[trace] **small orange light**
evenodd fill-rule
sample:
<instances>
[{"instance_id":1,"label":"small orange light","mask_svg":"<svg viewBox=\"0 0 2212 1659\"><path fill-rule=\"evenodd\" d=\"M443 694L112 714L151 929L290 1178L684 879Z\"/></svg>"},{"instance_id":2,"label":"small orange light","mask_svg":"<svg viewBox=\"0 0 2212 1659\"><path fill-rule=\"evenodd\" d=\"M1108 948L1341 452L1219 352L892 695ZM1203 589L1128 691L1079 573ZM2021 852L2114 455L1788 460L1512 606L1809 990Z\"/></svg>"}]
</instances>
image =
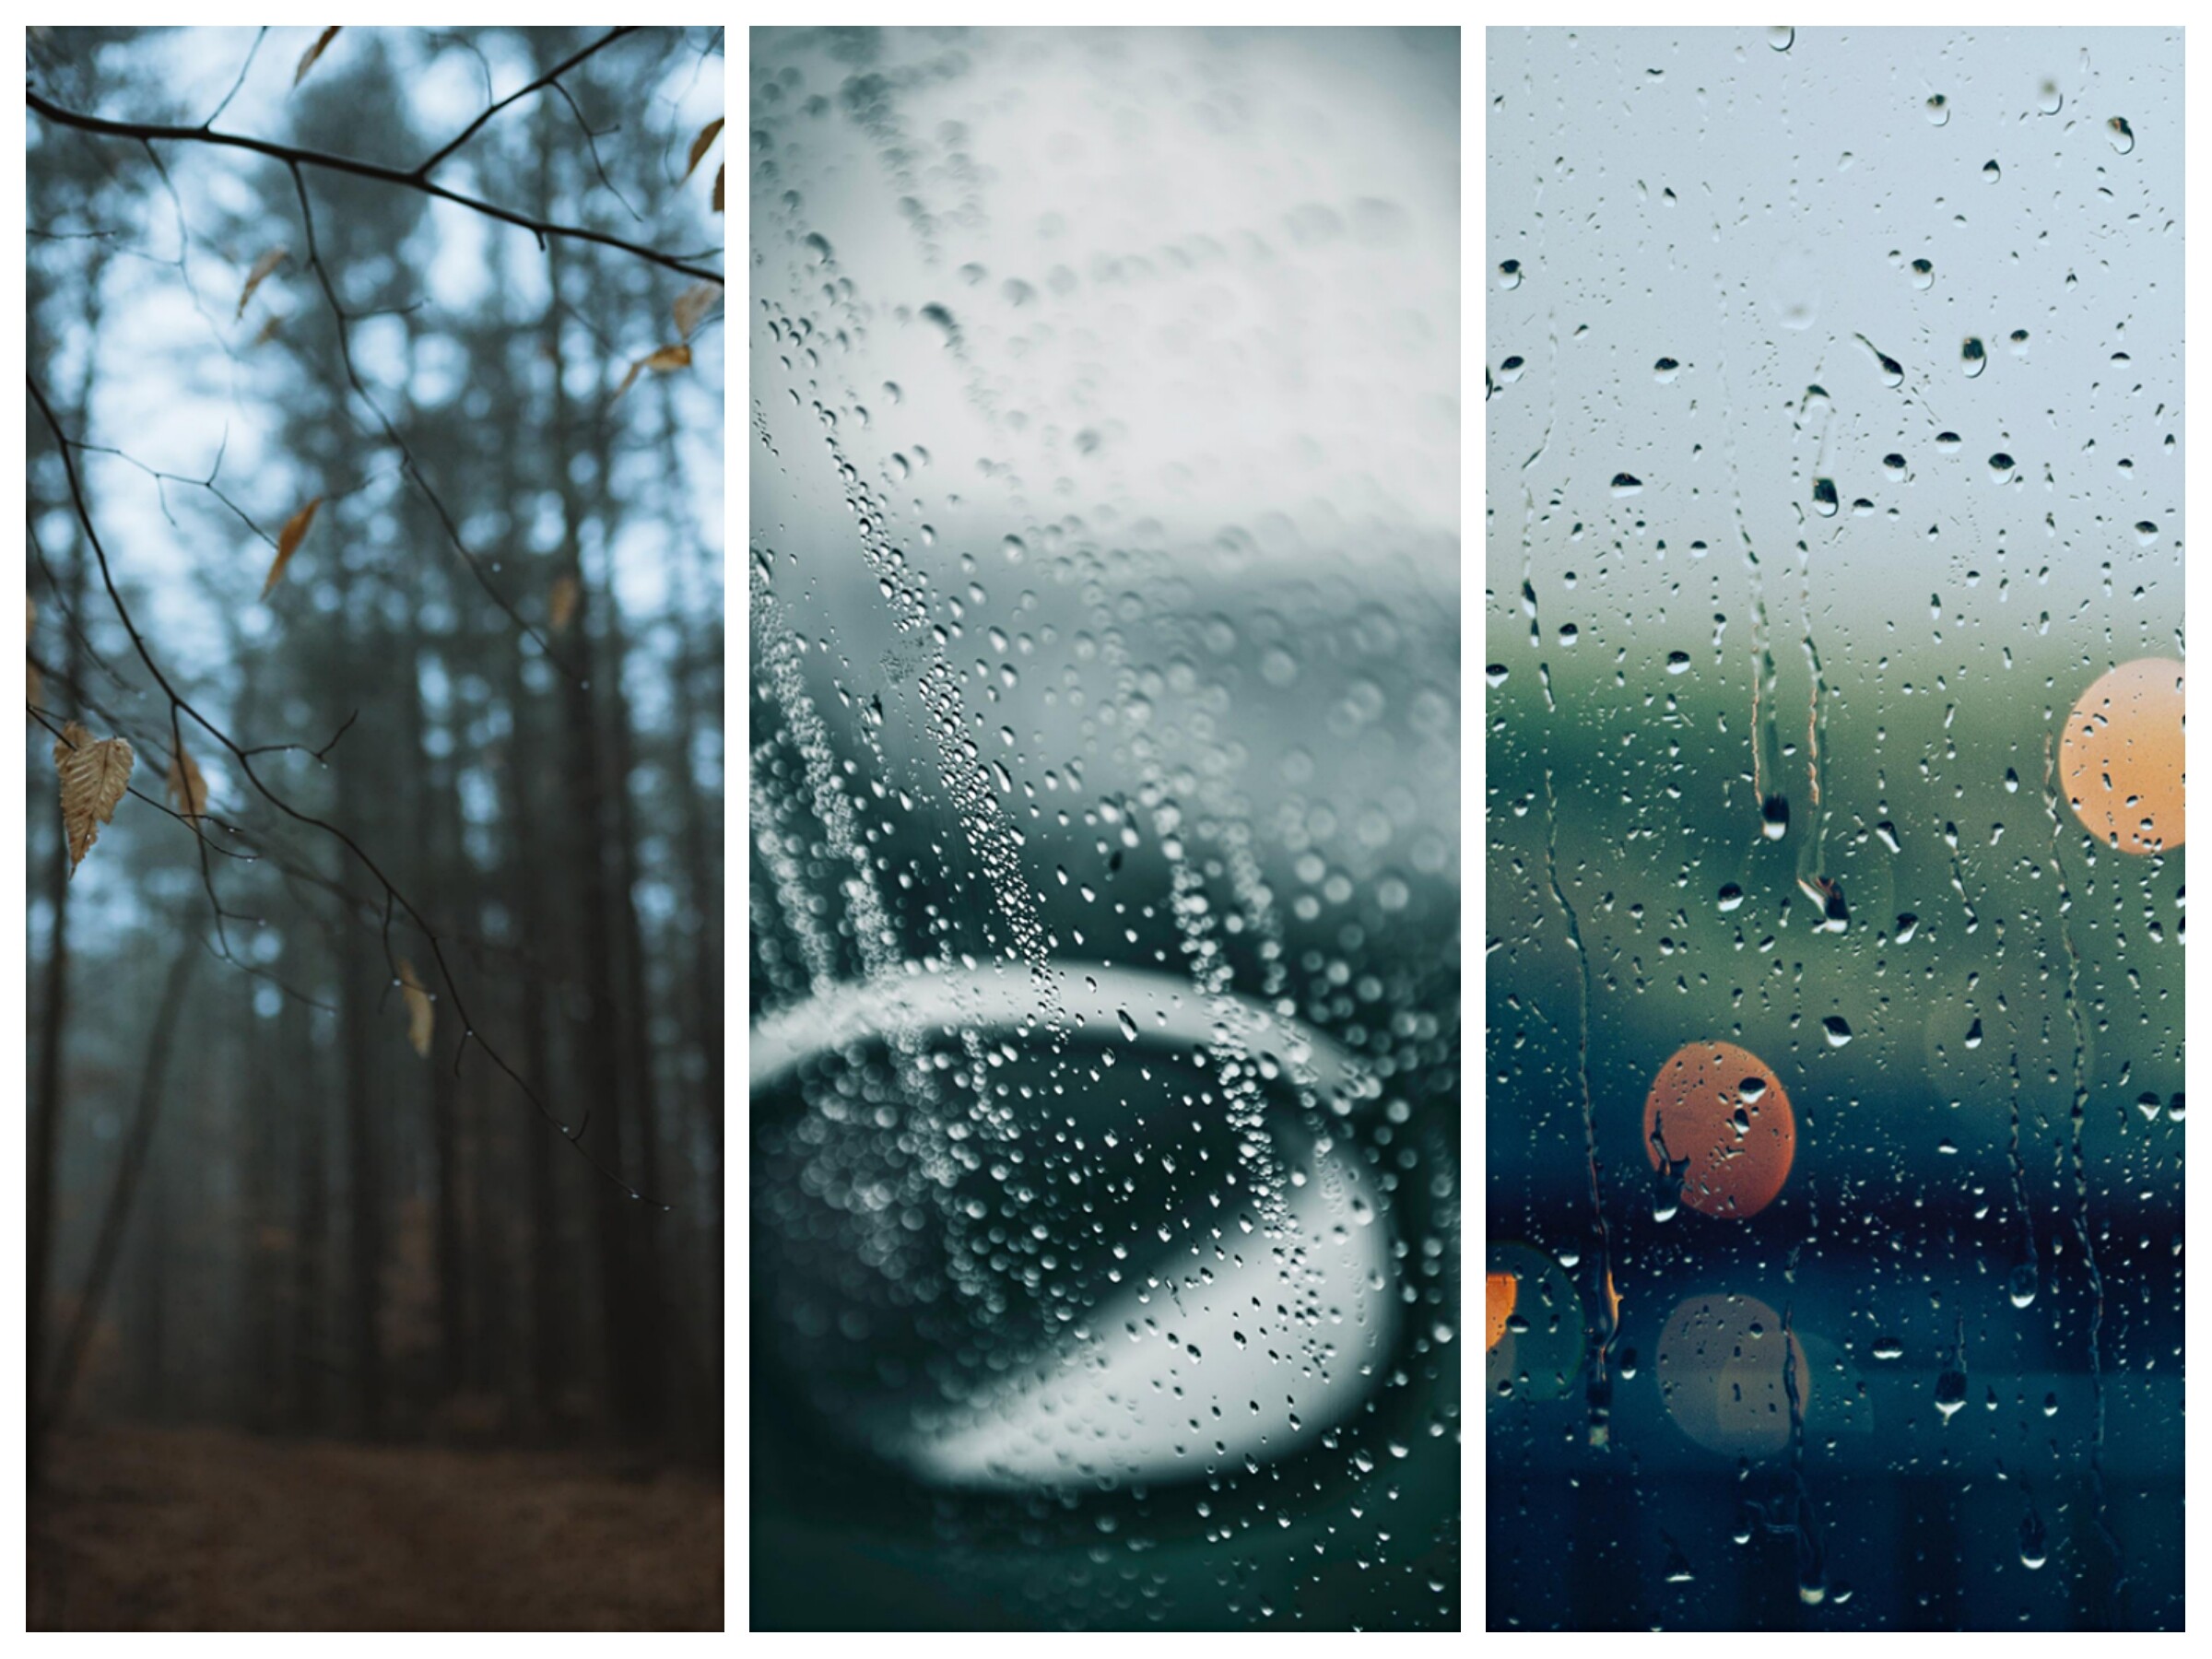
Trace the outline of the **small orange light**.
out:
<instances>
[{"instance_id":1,"label":"small orange light","mask_svg":"<svg viewBox=\"0 0 2212 1659\"><path fill-rule=\"evenodd\" d=\"M1495 1347L1506 1333L1508 1321L1515 1305L1517 1295L1517 1278L1511 1273L1490 1273L1486 1275L1487 1349Z\"/></svg>"},{"instance_id":2,"label":"small orange light","mask_svg":"<svg viewBox=\"0 0 2212 1659\"><path fill-rule=\"evenodd\" d=\"M2178 660L2147 658L2119 665L2091 684L2073 708L2065 728L2060 768L2062 784L2072 809L2090 834L2123 852L2147 855L2180 848L2184 840L2185 668Z\"/></svg>"},{"instance_id":3,"label":"small orange light","mask_svg":"<svg viewBox=\"0 0 2212 1659\"><path fill-rule=\"evenodd\" d=\"M1648 1160L1654 1171L1679 1168L1682 1204L1717 1218L1748 1218L1771 1204L1787 1182L1794 1157L1794 1120L1788 1098L1772 1068L1736 1043L1715 1041L1686 1044L1661 1067L1647 1098L1642 1123Z\"/></svg>"}]
</instances>

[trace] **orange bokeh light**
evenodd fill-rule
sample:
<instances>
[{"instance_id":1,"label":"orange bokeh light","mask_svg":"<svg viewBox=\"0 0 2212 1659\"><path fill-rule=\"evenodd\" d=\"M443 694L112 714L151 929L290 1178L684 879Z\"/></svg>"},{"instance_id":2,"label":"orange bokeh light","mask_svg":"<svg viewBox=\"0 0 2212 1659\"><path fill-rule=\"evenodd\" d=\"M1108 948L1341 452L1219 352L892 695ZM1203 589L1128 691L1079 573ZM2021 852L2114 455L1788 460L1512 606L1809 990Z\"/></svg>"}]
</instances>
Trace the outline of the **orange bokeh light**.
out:
<instances>
[{"instance_id":1,"label":"orange bokeh light","mask_svg":"<svg viewBox=\"0 0 2212 1659\"><path fill-rule=\"evenodd\" d=\"M1720 1218L1748 1218L1770 1205L1786 1183L1794 1159L1795 1131L1791 1104L1774 1071L1757 1056L1733 1042L1712 1041L1685 1045L1662 1066L1648 1095L1642 1120L1647 1158L1653 1171L1662 1169L1662 1145L1668 1166L1682 1165L1681 1202L1705 1215Z\"/></svg>"},{"instance_id":2,"label":"orange bokeh light","mask_svg":"<svg viewBox=\"0 0 2212 1659\"><path fill-rule=\"evenodd\" d=\"M1517 1279L1512 1273L1490 1273L1486 1275L1487 1349L1495 1347L1504 1335L1517 1298Z\"/></svg>"},{"instance_id":3,"label":"orange bokeh light","mask_svg":"<svg viewBox=\"0 0 2212 1659\"><path fill-rule=\"evenodd\" d=\"M2082 695L2067 718L2059 769L2067 800L2084 826L2098 839L2128 853L2151 854L2181 847L2184 838L2184 665L2172 659L2147 658L2119 665L2095 681Z\"/></svg>"}]
</instances>

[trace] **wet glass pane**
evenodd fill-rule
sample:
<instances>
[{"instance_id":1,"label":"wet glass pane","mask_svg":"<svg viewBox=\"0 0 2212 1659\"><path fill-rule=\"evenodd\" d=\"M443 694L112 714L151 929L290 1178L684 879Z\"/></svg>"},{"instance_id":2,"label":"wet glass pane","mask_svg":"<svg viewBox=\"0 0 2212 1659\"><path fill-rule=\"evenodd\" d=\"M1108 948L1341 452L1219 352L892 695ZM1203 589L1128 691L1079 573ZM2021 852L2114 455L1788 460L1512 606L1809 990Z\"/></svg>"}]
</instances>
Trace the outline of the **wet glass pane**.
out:
<instances>
[{"instance_id":1,"label":"wet glass pane","mask_svg":"<svg viewBox=\"0 0 2212 1659\"><path fill-rule=\"evenodd\" d=\"M751 1031L752 1606L755 1628L1455 1628L1459 1615L1458 36L1454 30L756 30L751 47Z\"/></svg>"},{"instance_id":2,"label":"wet glass pane","mask_svg":"<svg viewBox=\"0 0 2212 1659\"><path fill-rule=\"evenodd\" d=\"M2178 1629L2182 1627L2183 629L2181 36L2177 30L1493 30L1487 81L1487 1618L1490 1629Z\"/></svg>"}]
</instances>

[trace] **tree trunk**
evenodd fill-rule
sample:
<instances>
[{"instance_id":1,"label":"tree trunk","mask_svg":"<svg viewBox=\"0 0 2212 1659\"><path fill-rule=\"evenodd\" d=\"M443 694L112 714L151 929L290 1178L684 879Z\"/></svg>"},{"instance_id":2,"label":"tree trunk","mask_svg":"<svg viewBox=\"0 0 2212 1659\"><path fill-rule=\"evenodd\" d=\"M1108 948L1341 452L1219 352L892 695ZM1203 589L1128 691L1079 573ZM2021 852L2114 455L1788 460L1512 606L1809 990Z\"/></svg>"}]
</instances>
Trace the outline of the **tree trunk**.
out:
<instances>
[{"instance_id":1,"label":"tree trunk","mask_svg":"<svg viewBox=\"0 0 2212 1659\"><path fill-rule=\"evenodd\" d=\"M598 722L593 700L596 678L588 601L582 598L561 644L569 671L561 684L570 811L577 839L577 870L571 900L582 921L578 970L589 1004L589 1023L576 1034L577 1070L592 1116L587 1147L629 1186L638 1180L626 1157L615 973L606 852L610 840ZM616 1182L603 1181L597 1186L595 1208L605 1364L614 1423L628 1440L643 1441L657 1429L661 1411L657 1341L650 1295L641 1284L636 1243L638 1203ZM572 431L565 387L560 312L564 253L557 242L546 251L552 297L546 317L546 351L552 366L550 454L562 512L562 569L583 594L581 542L583 517L568 460ZM549 159L541 173L541 194L550 196Z\"/></svg>"},{"instance_id":2,"label":"tree trunk","mask_svg":"<svg viewBox=\"0 0 2212 1659\"><path fill-rule=\"evenodd\" d=\"M196 941L188 940L171 966L150 1034L135 1113L124 1145L113 1186L101 1219L90 1267L60 1353L57 1370L33 1436L41 1437L65 1416L83 1359L97 1323L150 1150L158 1122L171 1041L189 976L200 950ZM154 1233L148 1241L157 1255L166 1250L168 1241Z\"/></svg>"},{"instance_id":3,"label":"tree trunk","mask_svg":"<svg viewBox=\"0 0 2212 1659\"><path fill-rule=\"evenodd\" d=\"M292 1409L295 1427L310 1433L324 1422L324 1378L328 1368L327 1300L328 1180L326 1168L325 1097L316 1075L315 1053L309 1011L288 1002L280 1018L284 1046L290 1062L287 1071L297 1092L296 1196L291 1285L292 1346Z\"/></svg>"},{"instance_id":4,"label":"tree trunk","mask_svg":"<svg viewBox=\"0 0 2212 1659\"><path fill-rule=\"evenodd\" d=\"M383 1241L378 1128L374 1109L371 1048L379 990L391 973L377 939L350 933L341 940L339 967L340 1048L349 1228L347 1266L353 1372L360 1432L370 1440L382 1438L385 1394L380 1323ZM335 814L359 840L364 831L358 776L371 752L365 745L336 761ZM352 593L339 559L340 617L348 614ZM343 857L337 869L341 882L353 873ZM361 677L341 675L340 682L362 683Z\"/></svg>"},{"instance_id":5,"label":"tree trunk","mask_svg":"<svg viewBox=\"0 0 2212 1659\"><path fill-rule=\"evenodd\" d=\"M65 837L57 820L45 884L51 920L41 1015L39 1057L30 1108L28 1184L26 1402L35 1421L48 1366L56 1182L59 1160L69 982L68 918L71 871ZM90 557L80 537L73 533L67 574L69 633L65 662L68 695L74 702L84 681L88 653L86 601ZM85 429L93 383L93 354L88 354L76 404L77 430ZM32 1433L27 1445L27 1481L37 1485L42 1474L41 1436ZM104 261L92 262L87 326L96 329L99 320L99 280Z\"/></svg>"}]
</instances>

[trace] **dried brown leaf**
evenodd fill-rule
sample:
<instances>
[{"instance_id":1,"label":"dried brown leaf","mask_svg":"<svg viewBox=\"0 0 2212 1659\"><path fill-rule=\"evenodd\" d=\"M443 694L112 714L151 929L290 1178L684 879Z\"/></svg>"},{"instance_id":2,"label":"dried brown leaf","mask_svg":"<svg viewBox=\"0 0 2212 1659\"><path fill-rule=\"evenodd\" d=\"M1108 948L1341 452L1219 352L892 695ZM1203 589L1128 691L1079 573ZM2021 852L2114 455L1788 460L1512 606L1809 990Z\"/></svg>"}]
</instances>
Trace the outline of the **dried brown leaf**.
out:
<instances>
[{"instance_id":1,"label":"dried brown leaf","mask_svg":"<svg viewBox=\"0 0 2212 1659\"><path fill-rule=\"evenodd\" d=\"M53 758L59 778L61 808L70 857L71 876L98 838L100 826L112 821L115 807L124 794L135 758L129 743L121 737L95 740L80 724L72 721L53 746Z\"/></svg>"},{"instance_id":2,"label":"dried brown leaf","mask_svg":"<svg viewBox=\"0 0 2212 1659\"><path fill-rule=\"evenodd\" d=\"M631 363L615 396L618 397L629 389L642 370L650 369L662 374L688 366L691 361L691 352L688 345L678 344L663 347Z\"/></svg>"},{"instance_id":3,"label":"dried brown leaf","mask_svg":"<svg viewBox=\"0 0 2212 1659\"><path fill-rule=\"evenodd\" d=\"M241 319L252 297L258 288L288 256L289 248L280 245L265 253L253 266L243 286L238 306L237 316Z\"/></svg>"},{"instance_id":4,"label":"dried brown leaf","mask_svg":"<svg viewBox=\"0 0 2212 1659\"><path fill-rule=\"evenodd\" d=\"M702 281L685 290L674 302L673 312L680 335L688 338L700 322L723 299L724 289L721 284Z\"/></svg>"},{"instance_id":5,"label":"dried brown leaf","mask_svg":"<svg viewBox=\"0 0 2212 1659\"><path fill-rule=\"evenodd\" d=\"M690 147L684 178L687 182L724 126L724 118L717 117L703 127L694 139Z\"/></svg>"},{"instance_id":6,"label":"dried brown leaf","mask_svg":"<svg viewBox=\"0 0 2212 1659\"><path fill-rule=\"evenodd\" d=\"M434 1006L413 967L406 958L400 958L398 963L402 992L408 1016L408 1039L418 1054L426 1057L429 1054L434 1025Z\"/></svg>"},{"instance_id":7,"label":"dried brown leaf","mask_svg":"<svg viewBox=\"0 0 2212 1659\"><path fill-rule=\"evenodd\" d=\"M565 630L573 618L581 596L580 585L573 574L562 573L553 583L549 598L549 619L554 631Z\"/></svg>"},{"instance_id":8,"label":"dried brown leaf","mask_svg":"<svg viewBox=\"0 0 2212 1659\"><path fill-rule=\"evenodd\" d=\"M340 31L340 28L334 26L323 29L317 39L302 56L296 71L294 83L295 88L323 54L336 34Z\"/></svg>"},{"instance_id":9,"label":"dried brown leaf","mask_svg":"<svg viewBox=\"0 0 2212 1659\"><path fill-rule=\"evenodd\" d=\"M719 164L712 197L712 210L718 214L724 212L724 169Z\"/></svg>"},{"instance_id":10,"label":"dried brown leaf","mask_svg":"<svg viewBox=\"0 0 2212 1659\"><path fill-rule=\"evenodd\" d=\"M285 319L281 313L272 312L266 318L253 343L257 346L265 344L277 336Z\"/></svg>"},{"instance_id":11,"label":"dried brown leaf","mask_svg":"<svg viewBox=\"0 0 2212 1659\"><path fill-rule=\"evenodd\" d=\"M181 817L195 825L206 814L208 796L208 787L202 772L185 748L180 734L168 771L167 784L169 794Z\"/></svg>"},{"instance_id":12,"label":"dried brown leaf","mask_svg":"<svg viewBox=\"0 0 2212 1659\"><path fill-rule=\"evenodd\" d=\"M318 496L311 500L289 519L280 532L276 555L265 581L262 595L265 601L281 579L293 555L305 536L324 498Z\"/></svg>"}]
</instances>

